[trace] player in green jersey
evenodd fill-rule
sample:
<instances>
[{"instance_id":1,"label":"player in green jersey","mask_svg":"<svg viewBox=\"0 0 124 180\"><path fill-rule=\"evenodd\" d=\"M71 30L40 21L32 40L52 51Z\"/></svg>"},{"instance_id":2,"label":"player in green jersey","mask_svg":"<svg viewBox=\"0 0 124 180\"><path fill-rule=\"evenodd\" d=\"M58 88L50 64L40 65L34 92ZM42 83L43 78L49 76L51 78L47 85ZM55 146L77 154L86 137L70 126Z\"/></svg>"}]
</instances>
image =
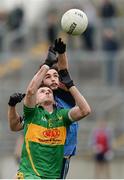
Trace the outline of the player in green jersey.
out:
<instances>
[{"instance_id":1,"label":"player in green jersey","mask_svg":"<svg viewBox=\"0 0 124 180\"><path fill-rule=\"evenodd\" d=\"M24 101L24 114L25 118L24 127L24 142L22 150L21 161L19 166L19 170L17 174L17 179L39 179L56 179L60 178L63 158L63 149L66 137L66 129L72 122L77 121L81 119L90 113L90 108L87 102L75 86L72 81L67 70L62 71L60 77L61 80L66 86L74 98L77 105L71 109L58 109L55 107L55 103L53 94L52 90L48 87L40 87L43 79L49 68L48 63L47 65L43 65L37 73L30 82L26 91L26 95Z\"/></svg>"}]
</instances>

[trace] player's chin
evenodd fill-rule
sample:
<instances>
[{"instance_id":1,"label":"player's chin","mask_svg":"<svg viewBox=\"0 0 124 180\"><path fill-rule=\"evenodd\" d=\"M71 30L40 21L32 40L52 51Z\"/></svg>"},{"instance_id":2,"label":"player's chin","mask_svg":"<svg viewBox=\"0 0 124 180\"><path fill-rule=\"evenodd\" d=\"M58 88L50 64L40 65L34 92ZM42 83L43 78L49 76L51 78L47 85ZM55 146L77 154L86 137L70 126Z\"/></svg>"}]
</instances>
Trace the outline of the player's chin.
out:
<instances>
[{"instance_id":1,"label":"player's chin","mask_svg":"<svg viewBox=\"0 0 124 180\"><path fill-rule=\"evenodd\" d=\"M54 90L58 89L59 86L56 84L57 85L53 85L50 87L53 91Z\"/></svg>"}]
</instances>

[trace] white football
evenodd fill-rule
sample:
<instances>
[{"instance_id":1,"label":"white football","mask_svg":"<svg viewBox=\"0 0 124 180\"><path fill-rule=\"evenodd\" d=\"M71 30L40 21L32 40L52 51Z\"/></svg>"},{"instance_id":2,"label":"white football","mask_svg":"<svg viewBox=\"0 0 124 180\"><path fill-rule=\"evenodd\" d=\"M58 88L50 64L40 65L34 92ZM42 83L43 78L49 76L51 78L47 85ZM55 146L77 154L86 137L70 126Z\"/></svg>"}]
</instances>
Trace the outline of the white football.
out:
<instances>
[{"instance_id":1,"label":"white football","mask_svg":"<svg viewBox=\"0 0 124 180\"><path fill-rule=\"evenodd\" d=\"M69 34L74 35L81 35L86 29L88 25L88 20L87 16L82 10L76 9L71 9L69 10L63 14L62 18L61 19L61 26L63 30L64 31Z\"/></svg>"}]
</instances>

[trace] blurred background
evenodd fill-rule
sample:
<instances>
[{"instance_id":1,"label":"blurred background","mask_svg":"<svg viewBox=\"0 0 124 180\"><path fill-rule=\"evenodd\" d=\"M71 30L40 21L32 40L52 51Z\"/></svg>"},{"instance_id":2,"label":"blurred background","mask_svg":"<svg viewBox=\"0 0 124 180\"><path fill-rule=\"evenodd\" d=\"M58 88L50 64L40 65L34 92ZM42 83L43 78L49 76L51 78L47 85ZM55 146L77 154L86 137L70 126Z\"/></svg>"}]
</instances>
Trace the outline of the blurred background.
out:
<instances>
[{"instance_id":1,"label":"blurred background","mask_svg":"<svg viewBox=\"0 0 124 180\"><path fill-rule=\"evenodd\" d=\"M62 37L67 44L67 54L69 61L69 67L75 83L89 103L91 105L92 111L91 115L79 122L80 126L79 130L77 154L73 159L72 157L68 178L73 179L93 179L95 176L95 170L94 151L92 147L92 131L98 126L99 122L104 121L112 133L111 140L111 152L109 156L109 178L124 178L124 94L123 92L124 88L124 11L124 0L49 0L0 0L0 108L0 178L13 178L18 167L17 152L17 144L22 132L11 132L8 125L7 114L7 108L9 97L13 92L25 92L27 85L42 62L44 62L48 47L57 37ZM60 20L63 13L72 8L78 8L83 10L88 16L89 22L87 30L80 36L70 36L61 31ZM22 116L22 104L18 104L18 111ZM104 174L100 177L104 178Z\"/></svg>"}]
</instances>

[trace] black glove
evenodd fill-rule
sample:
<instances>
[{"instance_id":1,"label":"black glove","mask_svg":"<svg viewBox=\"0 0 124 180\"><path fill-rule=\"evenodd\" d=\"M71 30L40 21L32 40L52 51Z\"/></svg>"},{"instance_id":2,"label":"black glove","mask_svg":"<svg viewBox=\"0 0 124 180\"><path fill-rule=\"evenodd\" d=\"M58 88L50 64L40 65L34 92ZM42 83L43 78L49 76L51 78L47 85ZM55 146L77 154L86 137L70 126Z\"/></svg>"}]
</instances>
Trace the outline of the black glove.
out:
<instances>
[{"instance_id":1,"label":"black glove","mask_svg":"<svg viewBox=\"0 0 124 180\"><path fill-rule=\"evenodd\" d=\"M25 96L25 94L19 93L15 93L11 95L8 103L9 106L14 106L18 103L22 101L22 100Z\"/></svg>"},{"instance_id":2,"label":"black glove","mask_svg":"<svg viewBox=\"0 0 124 180\"><path fill-rule=\"evenodd\" d=\"M65 83L65 85L68 89L72 87L73 86L74 86L73 80L71 78L67 69L63 69L65 70L61 70L58 72L59 74L60 83L61 81L64 85Z\"/></svg>"},{"instance_id":3,"label":"black glove","mask_svg":"<svg viewBox=\"0 0 124 180\"><path fill-rule=\"evenodd\" d=\"M44 64L49 65L47 66L52 67L53 64L57 63L58 60L56 56L56 53L52 46L49 47L49 48L47 57Z\"/></svg>"},{"instance_id":4,"label":"black glove","mask_svg":"<svg viewBox=\"0 0 124 180\"><path fill-rule=\"evenodd\" d=\"M57 39L56 39L54 43L54 50L58 52L59 54L63 54L66 50L66 45L62 40L61 38Z\"/></svg>"}]
</instances>

